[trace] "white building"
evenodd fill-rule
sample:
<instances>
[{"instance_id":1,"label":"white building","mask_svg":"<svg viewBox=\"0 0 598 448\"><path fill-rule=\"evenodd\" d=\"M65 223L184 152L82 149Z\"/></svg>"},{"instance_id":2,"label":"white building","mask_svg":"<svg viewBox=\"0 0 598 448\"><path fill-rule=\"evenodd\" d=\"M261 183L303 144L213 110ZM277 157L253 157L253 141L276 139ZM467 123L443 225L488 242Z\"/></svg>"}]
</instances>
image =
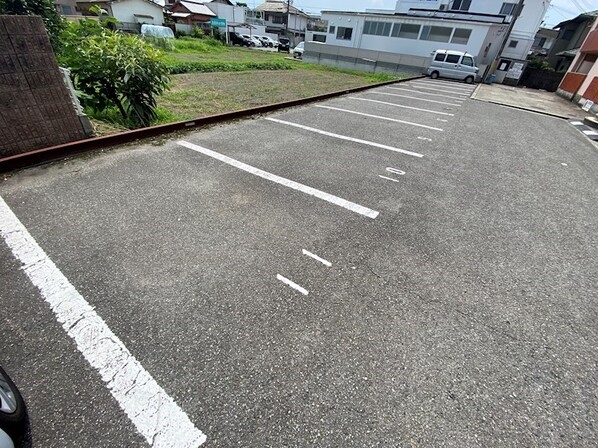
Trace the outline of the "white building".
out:
<instances>
[{"instance_id":1,"label":"white building","mask_svg":"<svg viewBox=\"0 0 598 448\"><path fill-rule=\"evenodd\" d=\"M492 63L504 42L506 47L502 53L497 79L500 83L507 75L515 67L520 68L520 61L525 61L534 41L535 34L550 4L550 0L525 0L525 5L510 35L506 36L517 5L517 1L505 2L494 0L398 0L394 11L370 10L363 12L322 11L322 19L327 21L329 26L326 44L307 44L304 58L309 61L354 68L367 68L379 71L401 71L408 70L420 72L428 65L432 52L438 49L449 49L469 52L475 56L481 75Z\"/></svg>"},{"instance_id":2,"label":"white building","mask_svg":"<svg viewBox=\"0 0 598 448\"><path fill-rule=\"evenodd\" d=\"M287 1L279 0L267 0L258 6L254 10L262 15L267 32L275 34L287 33L292 34L296 41L304 40L309 17L306 13L291 5Z\"/></svg>"},{"instance_id":3,"label":"white building","mask_svg":"<svg viewBox=\"0 0 598 448\"><path fill-rule=\"evenodd\" d=\"M164 12L163 7L157 3L150 0L76 0L77 8L84 14L88 13L90 7L96 5L107 11L109 15L117 19L120 23L121 28L132 31L139 31L141 24L163 25L164 21Z\"/></svg>"}]
</instances>

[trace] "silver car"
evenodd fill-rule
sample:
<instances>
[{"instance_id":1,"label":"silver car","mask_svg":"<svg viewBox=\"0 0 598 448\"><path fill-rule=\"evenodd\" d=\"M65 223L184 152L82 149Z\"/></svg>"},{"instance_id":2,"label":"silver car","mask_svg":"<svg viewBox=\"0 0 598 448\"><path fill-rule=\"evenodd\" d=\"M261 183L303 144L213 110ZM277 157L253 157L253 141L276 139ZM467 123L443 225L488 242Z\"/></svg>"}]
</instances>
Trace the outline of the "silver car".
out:
<instances>
[{"instance_id":1,"label":"silver car","mask_svg":"<svg viewBox=\"0 0 598 448\"><path fill-rule=\"evenodd\" d=\"M473 83L477 76L479 69L476 65L474 57L470 54L463 52L448 50L438 50L433 53L432 61L426 73L433 79L440 77L462 80L469 84Z\"/></svg>"},{"instance_id":2,"label":"silver car","mask_svg":"<svg viewBox=\"0 0 598 448\"><path fill-rule=\"evenodd\" d=\"M0 366L0 448L14 448L16 443L23 437L25 429L26 418L25 405L22 397L15 385L3 369Z\"/></svg>"}]
</instances>

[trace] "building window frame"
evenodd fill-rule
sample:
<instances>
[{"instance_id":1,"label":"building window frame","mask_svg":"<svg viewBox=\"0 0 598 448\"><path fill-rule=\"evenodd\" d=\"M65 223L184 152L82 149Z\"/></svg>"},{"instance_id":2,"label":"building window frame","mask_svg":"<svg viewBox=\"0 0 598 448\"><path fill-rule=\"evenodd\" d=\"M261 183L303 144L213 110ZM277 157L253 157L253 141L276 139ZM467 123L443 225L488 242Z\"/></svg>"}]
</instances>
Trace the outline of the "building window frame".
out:
<instances>
[{"instance_id":1,"label":"building window frame","mask_svg":"<svg viewBox=\"0 0 598 448\"><path fill-rule=\"evenodd\" d=\"M471 4L471 0L453 0L453 1L450 8L451 11L469 11Z\"/></svg>"},{"instance_id":2,"label":"building window frame","mask_svg":"<svg viewBox=\"0 0 598 448\"><path fill-rule=\"evenodd\" d=\"M340 27L337 27L336 35L336 39L339 40L352 40L352 38L353 28L338 26Z\"/></svg>"}]
</instances>

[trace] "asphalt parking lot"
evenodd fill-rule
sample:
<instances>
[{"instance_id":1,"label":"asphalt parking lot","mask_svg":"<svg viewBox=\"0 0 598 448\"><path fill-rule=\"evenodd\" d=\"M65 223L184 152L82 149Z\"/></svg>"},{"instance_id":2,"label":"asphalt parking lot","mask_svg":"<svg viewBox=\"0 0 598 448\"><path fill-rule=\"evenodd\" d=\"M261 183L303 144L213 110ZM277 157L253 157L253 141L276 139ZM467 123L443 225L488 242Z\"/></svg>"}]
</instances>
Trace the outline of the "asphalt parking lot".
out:
<instances>
[{"instance_id":1,"label":"asphalt parking lot","mask_svg":"<svg viewBox=\"0 0 598 448\"><path fill-rule=\"evenodd\" d=\"M33 446L48 447L192 447L426 447L597 446L598 253L597 152L593 144L564 120L472 100L473 85L424 79L374 89L250 119L82 156L5 176L0 184L0 307L0 362L22 390L29 408Z\"/></svg>"}]
</instances>

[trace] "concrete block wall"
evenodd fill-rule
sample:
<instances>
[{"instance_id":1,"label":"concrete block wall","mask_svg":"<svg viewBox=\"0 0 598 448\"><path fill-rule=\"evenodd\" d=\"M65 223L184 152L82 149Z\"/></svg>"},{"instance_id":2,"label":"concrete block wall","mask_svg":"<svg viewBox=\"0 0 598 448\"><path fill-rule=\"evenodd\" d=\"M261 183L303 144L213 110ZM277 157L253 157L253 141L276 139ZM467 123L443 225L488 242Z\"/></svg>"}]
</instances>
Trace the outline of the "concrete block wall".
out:
<instances>
[{"instance_id":1,"label":"concrete block wall","mask_svg":"<svg viewBox=\"0 0 598 448\"><path fill-rule=\"evenodd\" d=\"M86 138L86 134L74 107L59 69L41 18L25 16L0 16L0 159L5 157Z\"/></svg>"}]
</instances>

